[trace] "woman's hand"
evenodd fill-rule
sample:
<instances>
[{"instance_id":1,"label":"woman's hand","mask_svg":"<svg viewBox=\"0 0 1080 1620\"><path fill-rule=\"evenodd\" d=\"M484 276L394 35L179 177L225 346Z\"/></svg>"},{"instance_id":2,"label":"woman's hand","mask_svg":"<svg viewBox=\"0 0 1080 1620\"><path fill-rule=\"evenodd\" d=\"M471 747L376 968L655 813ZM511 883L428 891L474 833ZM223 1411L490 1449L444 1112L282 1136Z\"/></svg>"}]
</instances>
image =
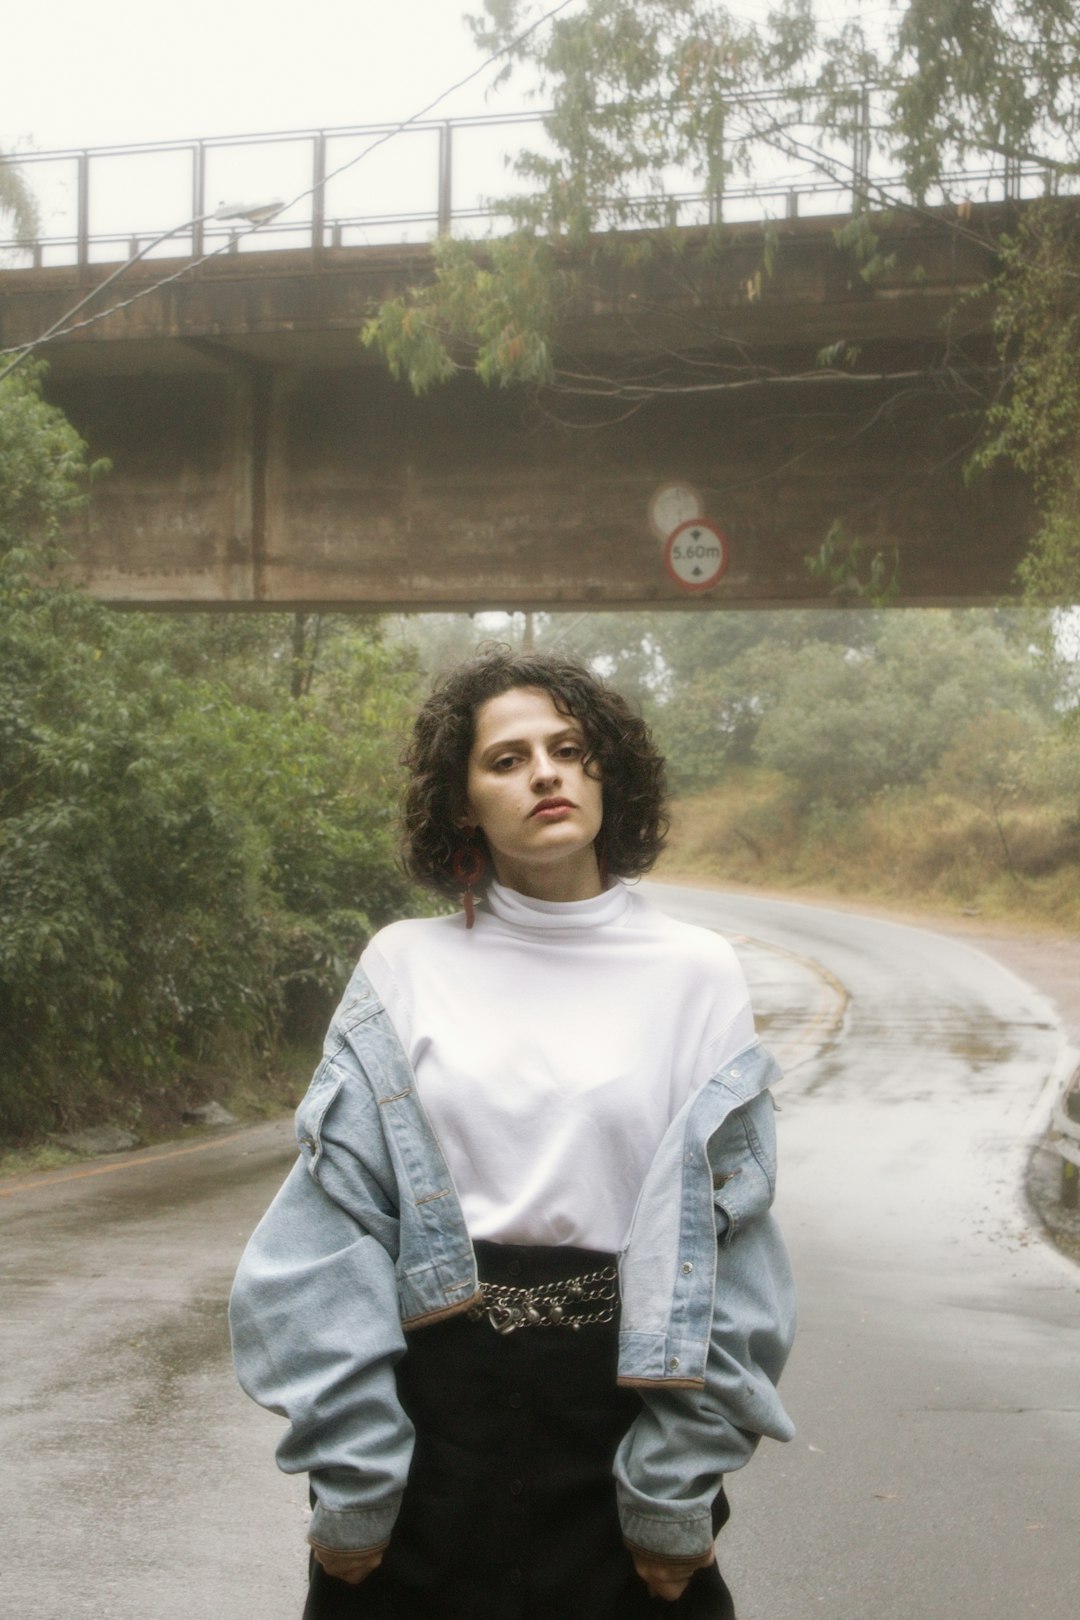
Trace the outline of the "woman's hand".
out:
<instances>
[{"instance_id":1,"label":"woman's hand","mask_svg":"<svg viewBox=\"0 0 1080 1620\"><path fill-rule=\"evenodd\" d=\"M365 1552L337 1551L312 1545L314 1556L326 1573L351 1585L359 1584L381 1564L383 1557L383 1550Z\"/></svg>"},{"instance_id":2,"label":"woman's hand","mask_svg":"<svg viewBox=\"0 0 1080 1620\"><path fill-rule=\"evenodd\" d=\"M715 1549L711 1548L696 1562L688 1562L685 1558L674 1562L667 1562L660 1558L638 1553L632 1553L635 1570L645 1583L650 1596L673 1602L679 1598L697 1569L706 1567L715 1561Z\"/></svg>"}]
</instances>

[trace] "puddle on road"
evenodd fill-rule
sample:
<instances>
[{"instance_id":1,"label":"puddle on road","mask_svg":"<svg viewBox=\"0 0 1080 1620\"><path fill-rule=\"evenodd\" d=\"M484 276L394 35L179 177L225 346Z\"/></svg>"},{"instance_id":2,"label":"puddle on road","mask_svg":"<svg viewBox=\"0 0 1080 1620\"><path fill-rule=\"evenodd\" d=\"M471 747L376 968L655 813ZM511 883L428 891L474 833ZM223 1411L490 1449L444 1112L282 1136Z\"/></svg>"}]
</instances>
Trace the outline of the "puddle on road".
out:
<instances>
[{"instance_id":1,"label":"puddle on road","mask_svg":"<svg viewBox=\"0 0 1080 1620\"><path fill-rule=\"evenodd\" d=\"M222 1359L229 1356L229 1336L226 1310L228 1297L223 1293L195 1298L155 1326L153 1336L154 1353L163 1390L172 1393L180 1381L221 1365Z\"/></svg>"},{"instance_id":2,"label":"puddle on road","mask_svg":"<svg viewBox=\"0 0 1080 1620\"><path fill-rule=\"evenodd\" d=\"M1018 1085L1031 1092L1030 1070L1045 1071L1048 1036L1054 1033L1046 1024L1019 1025L991 1017L976 1008L949 1006L927 1009L925 1015L906 1014L902 1008L881 1016L854 1003L850 1009L843 1042L827 1046L807 1065L799 1088L807 1094L830 1092L839 1098L861 1096L883 1104L966 1105L977 1099L1006 1095Z\"/></svg>"},{"instance_id":3,"label":"puddle on road","mask_svg":"<svg viewBox=\"0 0 1080 1620\"><path fill-rule=\"evenodd\" d=\"M1001 1026L1004 1033L996 1040L988 1038L984 1033L970 1030L955 1037L950 1041L948 1048L951 1056L969 1065L975 1072L1015 1060L1019 1053L1019 1043L1012 1036L1012 1030Z\"/></svg>"},{"instance_id":4,"label":"puddle on road","mask_svg":"<svg viewBox=\"0 0 1080 1620\"><path fill-rule=\"evenodd\" d=\"M219 1381L229 1362L230 1348L227 1315L227 1285L223 1284L221 1292L198 1296L151 1323L134 1339L115 1340L111 1354L125 1358L134 1393L132 1416L142 1426L173 1420L177 1408L189 1409L199 1397L189 1388L193 1379Z\"/></svg>"}]
</instances>

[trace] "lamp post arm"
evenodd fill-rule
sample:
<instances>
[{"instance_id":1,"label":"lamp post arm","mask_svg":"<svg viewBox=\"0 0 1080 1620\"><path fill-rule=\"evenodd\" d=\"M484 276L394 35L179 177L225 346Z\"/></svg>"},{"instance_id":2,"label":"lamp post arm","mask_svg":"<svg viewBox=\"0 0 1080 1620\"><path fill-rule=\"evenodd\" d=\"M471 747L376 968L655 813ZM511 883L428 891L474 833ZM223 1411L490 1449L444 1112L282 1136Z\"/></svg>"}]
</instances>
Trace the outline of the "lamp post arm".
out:
<instances>
[{"instance_id":1,"label":"lamp post arm","mask_svg":"<svg viewBox=\"0 0 1080 1620\"><path fill-rule=\"evenodd\" d=\"M201 221L193 220L182 223L153 239L143 248L126 260L92 289L75 305L68 310L21 352L18 358L0 373L0 380L35 348L46 341L57 331L79 313L102 292L112 284L134 264L143 259L158 246L192 225Z\"/></svg>"},{"instance_id":2,"label":"lamp post arm","mask_svg":"<svg viewBox=\"0 0 1080 1620\"><path fill-rule=\"evenodd\" d=\"M248 219L257 226L280 209L281 203L276 202L249 207L234 205L223 206L208 213L183 222L156 237L122 263L29 344L25 345L0 372L0 382L25 361L38 348L64 327L89 304L135 264L144 259L158 246L194 226L210 220Z\"/></svg>"}]
</instances>

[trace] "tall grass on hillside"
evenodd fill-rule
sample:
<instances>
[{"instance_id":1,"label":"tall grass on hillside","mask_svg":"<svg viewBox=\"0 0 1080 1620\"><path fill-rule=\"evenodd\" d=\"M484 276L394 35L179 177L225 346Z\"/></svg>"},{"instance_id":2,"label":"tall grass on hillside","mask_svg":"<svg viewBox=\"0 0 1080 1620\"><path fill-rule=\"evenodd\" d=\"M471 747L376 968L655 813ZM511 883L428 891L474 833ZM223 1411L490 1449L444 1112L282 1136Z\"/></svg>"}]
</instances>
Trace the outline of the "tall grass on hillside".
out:
<instances>
[{"instance_id":1,"label":"tall grass on hillside","mask_svg":"<svg viewBox=\"0 0 1080 1620\"><path fill-rule=\"evenodd\" d=\"M883 900L907 907L1023 920L1066 929L1080 928L1080 822L1056 808L1019 802L994 810L928 787L893 790L853 807L841 808L822 802L800 812L780 774L750 768L732 773L716 788L676 801L662 876L694 877L792 890L807 889Z\"/></svg>"}]
</instances>

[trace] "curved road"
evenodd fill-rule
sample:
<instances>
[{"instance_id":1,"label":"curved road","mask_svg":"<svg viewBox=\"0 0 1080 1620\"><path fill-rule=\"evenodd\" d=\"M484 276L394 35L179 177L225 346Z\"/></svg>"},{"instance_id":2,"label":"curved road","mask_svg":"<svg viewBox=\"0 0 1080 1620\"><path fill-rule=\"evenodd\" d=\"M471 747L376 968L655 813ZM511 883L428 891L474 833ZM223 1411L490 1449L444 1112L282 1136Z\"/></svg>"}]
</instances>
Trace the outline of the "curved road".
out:
<instances>
[{"instance_id":1,"label":"curved road","mask_svg":"<svg viewBox=\"0 0 1080 1620\"><path fill-rule=\"evenodd\" d=\"M735 1512L720 1547L742 1620L1073 1620L1080 1476L1080 1273L1035 1236L1018 1196L1025 1143L1044 1116L1046 1080L1059 1054L1051 1009L1011 973L969 946L918 929L809 906L650 884L658 904L734 938L747 971L764 1034L787 1068L782 1094L780 1207L799 1277L803 1326L784 1389L800 1433L788 1447L769 1445L730 1486ZM3 1294L0 1510L4 1524L3 1613L40 1620L297 1620L302 1586L303 1482L276 1476L270 1456L279 1424L238 1395L228 1367L222 1305L238 1250L292 1158L291 1128L287 1122L0 1184Z\"/></svg>"},{"instance_id":2,"label":"curved road","mask_svg":"<svg viewBox=\"0 0 1080 1620\"><path fill-rule=\"evenodd\" d=\"M800 1284L802 1325L784 1390L800 1432L788 1447L767 1446L731 1490L735 1511L720 1552L741 1595L740 1620L1017 1620L1072 1620L1076 1607L1076 1541L1080 1507L1080 1272L1035 1235L1019 1193L1026 1145L1046 1120L1046 1080L1059 1059L1060 1039L1051 1010L1039 995L982 952L925 930L813 906L652 885L650 893L672 913L727 933L740 947L765 1035L789 1068L780 1099L781 1212ZM802 980L778 980L776 947L800 965ZM802 984L801 1005L787 996Z\"/></svg>"}]
</instances>

